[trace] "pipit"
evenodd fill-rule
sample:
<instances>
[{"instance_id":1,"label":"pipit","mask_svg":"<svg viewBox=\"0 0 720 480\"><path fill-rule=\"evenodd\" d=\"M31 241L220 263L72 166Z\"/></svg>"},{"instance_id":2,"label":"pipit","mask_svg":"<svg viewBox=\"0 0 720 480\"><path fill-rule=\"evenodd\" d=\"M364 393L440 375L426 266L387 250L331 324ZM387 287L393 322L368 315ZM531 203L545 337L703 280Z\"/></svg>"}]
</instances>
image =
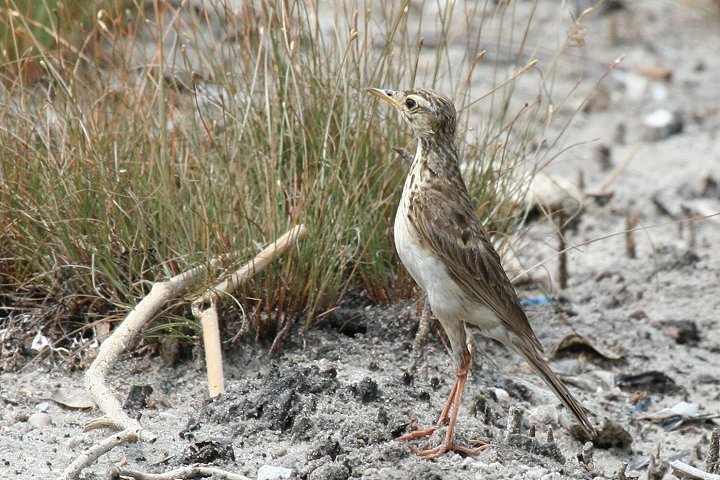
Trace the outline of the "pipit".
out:
<instances>
[{"instance_id":1,"label":"pipit","mask_svg":"<svg viewBox=\"0 0 720 480\"><path fill-rule=\"evenodd\" d=\"M427 443L419 449L411 445L411 449L423 457L436 458L451 450L469 454L477 454L483 448L471 449L453 443L453 434L460 404L472 359L466 340L466 324L476 328L485 336L497 340L510 349L522 355L577 420L588 437L593 438L597 435L583 408L542 357L543 350L519 302L517 295L501 264L500 257L487 237L481 221L476 213L461 175L455 138L456 124L456 110L451 100L444 95L425 89L399 91L371 88L369 92L394 106L411 127L419 143L403 191L394 224L394 238L399 257L413 278L426 292L431 308L447 335L457 370L457 377L435 427L403 435L400 440L411 440L431 435L437 428L447 424L447 430L443 443L431 449Z\"/></svg>"}]
</instances>

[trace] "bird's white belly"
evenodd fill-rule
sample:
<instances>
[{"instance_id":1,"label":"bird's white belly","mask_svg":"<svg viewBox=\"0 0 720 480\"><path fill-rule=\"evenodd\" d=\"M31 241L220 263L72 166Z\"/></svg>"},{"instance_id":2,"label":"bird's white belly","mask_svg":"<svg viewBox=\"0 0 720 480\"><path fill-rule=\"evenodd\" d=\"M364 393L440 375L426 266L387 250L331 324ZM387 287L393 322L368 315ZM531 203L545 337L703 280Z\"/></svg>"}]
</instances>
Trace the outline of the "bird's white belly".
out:
<instances>
[{"instance_id":1,"label":"bird's white belly","mask_svg":"<svg viewBox=\"0 0 720 480\"><path fill-rule=\"evenodd\" d=\"M462 308L464 297L462 290L450 276L444 263L416 242L407 237L400 241L396 233L396 245L398 253L403 263L413 278L428 294L429 300L433 307L443 305L448 309L452 310L452 306Z\"/></svg>"},{"instance_id":2,"label":"bird's white belly","mask_svg":"<svg viewBox=\"0 0 720 480\"><path fill-rule=\"evenodd\" d=\"M413 278L427 293L429 302L433 312L441 322L449 321L453 322L464 321L481 329L485 335L493 337L496 329L502 324L493 311L469 298L462 289L449 274L445 264L417 241L417 234L409 231L412 227L407 220L407 210L401 206L396 217L394 228L394 234L396 247L399 257Z\"/></svg>"}]
</instances>

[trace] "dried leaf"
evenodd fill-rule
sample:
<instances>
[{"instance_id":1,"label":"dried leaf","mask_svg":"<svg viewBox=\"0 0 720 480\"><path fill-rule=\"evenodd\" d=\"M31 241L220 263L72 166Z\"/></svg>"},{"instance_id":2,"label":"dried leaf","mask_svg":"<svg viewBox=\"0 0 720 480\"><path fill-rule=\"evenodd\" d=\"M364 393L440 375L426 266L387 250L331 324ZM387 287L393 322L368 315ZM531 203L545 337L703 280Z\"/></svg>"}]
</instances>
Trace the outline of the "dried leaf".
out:
<instances>
[{"instance_id":1,"label":"dried leaf","mask_svg":"<svg viewBox=\"0 0 720 480\"><path fill-rule=\"evenodd\" d=\"M54 390L52 393L50 398L57 403L67 408L76 409L85 409L94 408L95 406L94 402L84 394L69 390L61 387Z\"/></svg>"},{"instance_id":2,"label":"dried leaf","mask_svg":"<svg viewBox=\"0 0 720 480\"><path fill-rule=\"evenodd\" d=\"M616 385L623 389L641 389L663 393L667 391L674 391L679 389L676 383L673 379L663 372L657 371L648 371L635 374L622 374L617 377L616 381Z\"/></svg>"},{"instance_id":3,"label":"dried leaf","mask_svg":"<svg viewBox=\"0 0 720 480\"><path fill-rule=\"evenodd\" d=\"M602 361L615 362L623 360L624 356L609 352L603 349L602 351L597 347L587 338L576 333L572 333L565 336L557 345L553 350L550 356L551 359L566 357L571 355L584 354Z\"/></svg>"}]
</instances>

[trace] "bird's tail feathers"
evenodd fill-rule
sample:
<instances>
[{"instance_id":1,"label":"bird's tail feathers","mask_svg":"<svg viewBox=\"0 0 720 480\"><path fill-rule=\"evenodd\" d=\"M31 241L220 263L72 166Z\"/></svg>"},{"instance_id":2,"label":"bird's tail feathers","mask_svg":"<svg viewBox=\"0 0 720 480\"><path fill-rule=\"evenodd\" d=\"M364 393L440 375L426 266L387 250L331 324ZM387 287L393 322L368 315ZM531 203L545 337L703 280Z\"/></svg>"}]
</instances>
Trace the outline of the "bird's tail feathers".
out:
<instances>
[{"instance_id":1,"label":"bird's tail feathers","mask_svg":"<svg viewBox=\"0 0 720 480\"><path fill-rule=\"evenodd\" d=\"M594 427L587 417L587 410L578 402L558 376L552 371L547 363L533 347L527 346L515 345L518 350L526 359L535 371L554 392L558 398L563 404L577 420L588 437L592 439L596 437L597 433Z\"/></svg>"}]
</instances>

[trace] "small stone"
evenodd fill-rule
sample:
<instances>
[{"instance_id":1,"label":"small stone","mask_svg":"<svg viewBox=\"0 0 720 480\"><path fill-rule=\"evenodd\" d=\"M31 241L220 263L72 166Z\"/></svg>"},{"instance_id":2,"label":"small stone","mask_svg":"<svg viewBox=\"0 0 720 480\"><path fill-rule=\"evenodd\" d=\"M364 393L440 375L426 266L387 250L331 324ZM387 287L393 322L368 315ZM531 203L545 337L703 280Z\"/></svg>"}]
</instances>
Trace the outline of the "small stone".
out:
<instances>
[{"instance_id":1,"label":"small stone","mask_svg":"<svg viewBox=\"0 0 720 480\"><path fill-rule=\"evenodd\" d=\"M28 421L29 417L27 413L23 412L17 412L13 417L13 421L16 423L24 423Z\"/></svg>"},{"instance_id":2,"label":"small stone","mask_svg":"<svg viewBox=\"0 0 720 480\"><path fill-rule=\"evenodd\" d=\"M677 113L666 109L659 109L643 117L643 122L644 130L643 139L647 141L655 141L663 139L675 134L682 133L684 126L681 116Z\"/></svg>"},{"instance_id":3,"label":"small stone","mask_svg":"<svg viewBox=\"0 0 720 480\"><path fill-rule=\"evenodd\" d=\"M627 131L627 126L623 123L617 124L613 134L613 141L617 144L621 144L619 145L625 144Z\"/></svg>"},{"instance_id":4,"label":"small stone","mask_svg":"<svg viewBox=\"0 0 720 480\"><path fill-rule=\"evenodd\" d=\"M542 426L557 424L559 420L557 408L551 404L546 405L541 405L530 409L527 413L528 422L531 424Z\"/></svg>"},{"instance_id":5,"label":"small stone","mask_svg":"<svg viewBox=\"0 0 720 480\"><path fill-rule=\"evenodd\" d=\"M67 448L72 450L77 448L82 445L85 440L86 439L82 436L77 435L79 436L74 436L69 438L66 443Z\"/></svg>"},{"instance_id":6,"label":"small stone","mask_svg":"<svg viewBox=\"0 0 720 480\"><path fill-rule=\"evenodd\" d=\"M175 366L179 363L181 354L181 346L179 338L171 336L167 336L160 339L160 356L161 358L167 366Z\"/></svg>"},{"instance_id":7,"label":"small stone","mask_svg":"<svg viewBox=\"0 0 720 480\"><path fill-rule=\"evenodd\" d=\"M620 72L619 70L615 70L611 76L624 87L625 94L628 99L634 101L639 101L644 99L650 82L647 78L637 73L628 71L624 72Z\"/></svg>"},{"instance_id":8,"label":"small stone","mask_svg":"<svg viewBox=\"0 0 720 480\"><path fill-rule=\"evenodd\" d=\"M32 426L37 428L44 427L48 426L52 424L52 417L48 414L44 412L36 412L29 416L28 423Z\"/></svg>"},{"instance_id":9,"label":"small stone","mask_svg":"<svg viewBox=\"0 0 720 480\"><path fill-rule=\"evenodd\" d=\"M662 322L661 327L663 333L675 340L676 343L681 344L697 344L700 340L700 336L698 326L691 320L672 320L668 321Z\"/></svg>"},{"instance_id":10,"label":"small stone","mask_svg":"<svg viewBox=\"0 0 720 480\"><path fill-rule=\"evenodd\" d=\"M612 154L612 150L608 145L604 144L600 144L595 148L594 152L595 160L599 166L602 171L609 171L613 167Z\"/></svg>"},{"instance_id":11,"label":"small stone","mask_svg":"<svg viewBox=\"0 0 720 480\"><path fill-rule=\"evenodd\" d=\"M498 402L504 403L508 403L511 399L510 395L509 394L506 390L499 388L495 388L494 391L495 396Z\"/></svg>"},{"instance_id":12,"label":"small stone","mask_svg":"<svg viewBox=\"0 0 720 480\"><path fill-rule=\"evenodd\" d=\"M275 459L286 455L287 453L287 449L283 447L281 447L274 449L271 453L272 457Z\"/></svg>"},{"instance_id":13,"label":"small stone","mask_svg":"<svg viewBox=\"0 0 720 480\"><path fill-rule=\"evenodd\" d=\"M266 465L262 465L258 471L257 476L257 480L282 480L291 478L293 471L290 469L283 467L274 466Z\"/></svg>"},{"instance_id":14,"label":"small stone","mask_svg":"<svg viewBox=\"0 0 720 480\"><path fill-rule=\"evenodd\" d=\"M317 468L308 475L308 480L347 480L350 474L348 468L344 465L334 462L332 463L327 463Z\"/></svg>"},{"instance_id":15,"label":"small stone","mask_svg":"<svg viewBox=\"0 0 720 480\"><path fill-rule=\"evenodd\" d=\"M573 181L569 178L551 175L543 173L539 173L533 177L526 200L526 205L531 210L536 208L539 212L563 210L569 212L577 212L581 210L583 205L584 195Z\"/></svg>"},{"instance_id":16,"label":"small stone","mask_svg":"<svg viewBox=\"0 0 720 480\"><path fill-rule=\"evenodd\" d=\"M376 382L372 379L366 376L360 383L354 386L355 395L359 398L362 403L368 403L377 400L379 395L378 390L378 386Z\"/></svg>"},{"instance_id":17,"label":"small stone","mask_svg":"<svg viewBox=\"0 0 720 480\"><path fill-rule=\"evenodd\" d=\"M329 437L325 439L316 441L306 454L307 460L316 460L327 456L334 460L340 454L344 453L344 450L338 441L335 438Z\"/></svg>"},{"instance_id":18,"label":"small stone","mask_svg":"<svg viewBox=\"0 0 720 480\"><path fill-rule=\"evenodd\" d=\"M148 406L148 399L153 391L153 387L150 385L133 385L130 390L123 406L123 409L127 411L135 412L146 409Z\"/></svg>"}]
</instances>

